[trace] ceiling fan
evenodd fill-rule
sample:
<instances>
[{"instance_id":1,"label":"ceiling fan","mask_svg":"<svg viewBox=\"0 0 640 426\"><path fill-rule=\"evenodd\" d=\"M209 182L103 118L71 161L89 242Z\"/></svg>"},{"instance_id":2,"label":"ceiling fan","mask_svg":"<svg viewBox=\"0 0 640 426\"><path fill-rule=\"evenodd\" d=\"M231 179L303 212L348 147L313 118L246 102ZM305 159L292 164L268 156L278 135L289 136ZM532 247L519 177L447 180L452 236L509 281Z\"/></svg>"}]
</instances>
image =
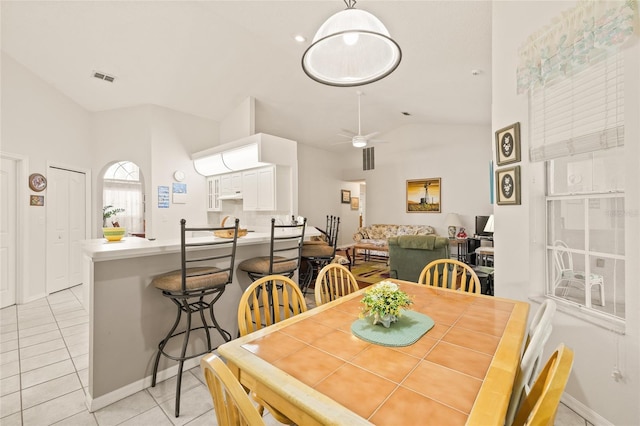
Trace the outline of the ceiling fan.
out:
<instances>
[{"instance_id":1,"label":"ceiling fan","mask_svg":"<svg viewBox=\"0 0 640 426\"><path fill-rule=\"evenodd\" d=\"M370 143L383 143L387 141L372 139L380 133L379 131L373 132L362 136L361 127L361 97L364 93L361 91L357 91L358 99L358 133L345 129L341 129L342 133L338 134L338 136L345 137L349 139L353 147L358 148L362 148L366 147ZM348 143L346 142L340 142L343 143Z\"/></svg>"}]
</instances>

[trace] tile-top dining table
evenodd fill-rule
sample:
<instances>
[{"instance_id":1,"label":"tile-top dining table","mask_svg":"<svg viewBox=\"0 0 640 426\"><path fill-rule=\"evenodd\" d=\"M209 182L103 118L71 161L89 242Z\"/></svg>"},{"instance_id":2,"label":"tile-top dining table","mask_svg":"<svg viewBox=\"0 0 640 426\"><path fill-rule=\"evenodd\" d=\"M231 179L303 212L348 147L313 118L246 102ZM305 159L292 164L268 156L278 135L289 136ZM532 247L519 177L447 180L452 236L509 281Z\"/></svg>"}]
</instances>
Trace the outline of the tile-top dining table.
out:
<instances>
[{"instance_id":1,"label":"tile-top dining table","mask_svg":"<svg viewBox=\"0 0 640 426\"><path fill-rule=\"evenodd\" d=\"M408 346L393 347L370 343L355 336L351 330L352 323L358 319L364 289L222 345L217 349L240 382L299 425L316 424L356 425L365 424L388 425L503 425L514 378L519 364L530 305L525 302L431 287L390 279L413 298L412 310L428 316L434 321L434 326L414 343Z\"/></svg>"}]
</instances>

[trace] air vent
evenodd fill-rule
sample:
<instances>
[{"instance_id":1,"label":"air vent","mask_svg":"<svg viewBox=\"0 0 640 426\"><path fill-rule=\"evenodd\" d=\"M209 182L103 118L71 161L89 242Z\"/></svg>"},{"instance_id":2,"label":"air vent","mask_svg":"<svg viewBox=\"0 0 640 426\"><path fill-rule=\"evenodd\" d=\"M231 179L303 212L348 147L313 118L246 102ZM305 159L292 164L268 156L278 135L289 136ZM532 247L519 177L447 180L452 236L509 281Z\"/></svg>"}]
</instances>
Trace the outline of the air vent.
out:
<instances>
[{"instance_id":1,"label":"air vent","mask_svg":"<svg viewBox=\"0 0 640 426\"><path fill-rule=\"evenodd\" d=\"M94 70L93 77L95 78L106 81L112 83L114 82L115 78L116 77L107 74L95 71Z\"/></svg>"},{"instance_id":2,"label":"air vent","mask_svg":"<svg viewBox=\"0 0 640 426\"><path fill-rule=\"evenodd\" d=\"M374 147L363 148L363 170L372 170L375 168L374 161Z\"/></svg>"}]
</instances>

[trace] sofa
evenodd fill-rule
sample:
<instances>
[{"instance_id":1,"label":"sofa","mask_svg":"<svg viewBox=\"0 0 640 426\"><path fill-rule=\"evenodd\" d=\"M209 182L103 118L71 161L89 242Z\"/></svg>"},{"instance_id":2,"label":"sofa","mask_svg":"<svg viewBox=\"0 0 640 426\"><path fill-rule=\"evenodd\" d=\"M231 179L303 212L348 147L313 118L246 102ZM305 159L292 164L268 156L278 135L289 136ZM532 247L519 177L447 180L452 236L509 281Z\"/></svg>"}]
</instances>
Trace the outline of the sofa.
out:
<instances>
[{"instance_id":1,"label":"sofa","mask_svg":"<svg viewBox=\"0 0 640 426\"><path fill-rule=\"evenodd\" d=\"M401 236L389 238L388 243L389 255L390 277L408 281L417 282L422 269L433 260L441 259L450 257L450 242L448 238L434 235L405 235Z\"/></svg>"},{"instance_id":2,"label":"sofa","mask_svg":"<svg viewBox=\"0 0 640 426\"><path fill-rule=\"evenodd\" d=\"M360 227L357 232L352 236L356 244L367 244L384 247L386 252L388 245L388 239L394 237L405 235L436 235L435 229L431 226L425 225L402 225L380 224L375 224L365 227Z\"/></svg>"}]
</instances>

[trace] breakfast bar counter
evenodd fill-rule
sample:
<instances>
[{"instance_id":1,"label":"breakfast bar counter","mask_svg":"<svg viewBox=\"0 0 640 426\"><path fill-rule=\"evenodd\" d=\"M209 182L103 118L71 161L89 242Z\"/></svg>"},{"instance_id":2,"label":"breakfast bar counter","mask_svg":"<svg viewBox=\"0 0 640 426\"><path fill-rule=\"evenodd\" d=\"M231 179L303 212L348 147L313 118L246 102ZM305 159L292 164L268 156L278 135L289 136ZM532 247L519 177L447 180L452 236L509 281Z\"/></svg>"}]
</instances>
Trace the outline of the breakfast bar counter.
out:
<instances>
[{"instance_id":1,"label":"breakfast bar counter","mask_svg":"<svg viewBox=\"0 0 640 426\"><path fill-rule=\"evenodd\" d=\"M90 411L94 411L116 401L150 386L154 358L158 344L163 338L175 319L175 309L171 302L150 284L154 276L173 270L180 269L180 239L151 241L135 237L127 237L118 242L108 242L104 239L86 240L83 247L83 299L90 318L89 377L87 397ZM222 327L233 336L237 335L237 308L241 293L251 284L247 274L237 269L237 265L244 260L256 256L269 255L270 232L251 232L238 239L233 280L215 306L216 316ZM162 357L158 372L159 381L177 374L177 364ZM194 350L205 346L202 340L192 339ZM311 226L307 226L306 237L320 234ZM185 363L185 369L198 365L198 358ZM220 336L213 332L212 339L223 342ZM218 238L211 236L191 238L191 240Z\"/></svg>"}]
</instances>

